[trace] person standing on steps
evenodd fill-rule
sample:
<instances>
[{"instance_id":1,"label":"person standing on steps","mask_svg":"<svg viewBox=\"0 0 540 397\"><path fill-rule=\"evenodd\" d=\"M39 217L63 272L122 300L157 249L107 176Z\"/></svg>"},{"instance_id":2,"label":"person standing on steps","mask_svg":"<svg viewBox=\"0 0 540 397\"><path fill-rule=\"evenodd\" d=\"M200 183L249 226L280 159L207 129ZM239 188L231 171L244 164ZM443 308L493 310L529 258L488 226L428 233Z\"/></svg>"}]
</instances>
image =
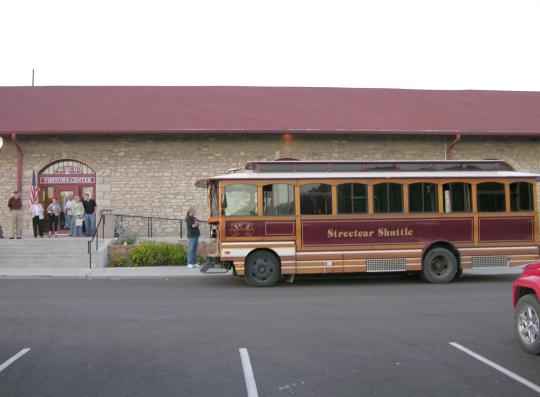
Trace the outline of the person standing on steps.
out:
<instances>
[{"instance_id":1,"label":"person standing on steps","mask_svg":"<svg viewBox=\"0 0 540 397\"><path fill-rule=\"evenodd\" d=\"M85 212L84 219L86 235L90 237L94 235L96 226L96 213L95 213L97 205L94 199L90 198L90 196L87 192L84 196L84 200L83 203Z\"/></svg>"},{"instance_id":2,"label":"person standing on steps","mask_svg":"<svg viewBox=\"0 0 540 397\"><path fill-rule=\"evenodd\" d=\"M71 210L73 201L73 199L71 195L69 195L66 200L64 206L64 227L68 229L71 229L72 225L72 214Z\"/></svg>"},{"instance_id":3,"label":"person standing on steps","mask_svg":"<svg viewBox=\"0 0 540 397\"><path fill-rule=\"evenodd\" d=\"M82 233L82 225L85 213L85 209L83 205L80 200L79 196L75 196L71 207L72 221L72 225L70 231L70 236L75 237L81 237Z\"/></svg>"},{"instance_id":4,"label":"person standing on steps","mask_svg":"<svg viewBox=\"0 0 540 397\"><path fill-rule=\"evenodd\" d=\"M196 217L195 210L192 206L187 212L185 220L186 224L188 241L188 243L187 268L198 268L200 267L197 261L197 253L198 241L200 234L199 226L199 222Z\"/></svg>"},{"instance_id":5,"label":"person standing on steps","mask_svg":"<svg viewBox=\"0 0 540 397\"><path fill-rule=\"evenodd\" d=\"M33 233L35 238L39 236L43 239L43 227L44 213L44 209L41 203L36 200L32 203L31 208L32 221L33 229Z\"/></svg>"},{"instance_id":6,"label":"person standing on steps","mask_svg":"<svg viewBox=\"0 0 540 397\"><path fill-rule=\"evenodd\" d=\"M57 237L56 233L58 229L61 211L61 207L56 198L53 197L51 202L47 208L48 217L49 223L48 233L49 237Z\"/></svg>"},{"instance_id":7,"label":"person standing on steps","mask_svg":"<svg viewBox=\"0 0 540 397\"><path fill-rule=\"evenodd\" d=\"M22 238L22 203L19 191L14 191L8 202L8 206L10 214L11 220L11 234L10 238L13 239L15 238L20 239Z\"/></svg>"}]
</instances>

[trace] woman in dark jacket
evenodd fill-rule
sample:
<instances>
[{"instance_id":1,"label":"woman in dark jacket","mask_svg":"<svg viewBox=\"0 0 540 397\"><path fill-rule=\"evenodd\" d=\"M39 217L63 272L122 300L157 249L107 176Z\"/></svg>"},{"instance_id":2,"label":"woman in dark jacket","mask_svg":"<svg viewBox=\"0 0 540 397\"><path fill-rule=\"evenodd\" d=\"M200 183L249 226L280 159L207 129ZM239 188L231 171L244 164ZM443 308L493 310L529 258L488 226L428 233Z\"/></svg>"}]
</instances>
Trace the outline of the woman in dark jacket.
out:
<instances>
[{"instance_id":1,"label":"woman in dark jacket","mask_svg":"<svg viewBox=\"0 0 540 397\"><path fill-rule=\"evenodd\" d=\"M200 267L197 261L197 253L198 241L200 234L199 226L199 222L195 215L195 210L192 206L187 212L185 220L187 229L188 244L188 248L187 263L188 268L198 268Z\"/></svg>"}]
</instances>

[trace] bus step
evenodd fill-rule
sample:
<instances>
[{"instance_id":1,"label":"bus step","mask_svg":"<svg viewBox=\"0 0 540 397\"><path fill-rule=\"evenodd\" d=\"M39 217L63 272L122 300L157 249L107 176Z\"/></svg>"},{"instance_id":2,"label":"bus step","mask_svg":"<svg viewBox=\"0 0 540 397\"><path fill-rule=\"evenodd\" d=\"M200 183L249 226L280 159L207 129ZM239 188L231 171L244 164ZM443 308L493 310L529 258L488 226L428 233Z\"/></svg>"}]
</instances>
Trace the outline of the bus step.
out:
<instances>
[{"instance_id":1,"label":"bus step","mask_svg":"<svg viewBox=\"0 0 540 397\"><path fill-rule=\"evenodd\" d=\"M207 262L201 266L200 271L202 273L214 274L215 273L227 273L230 271L229 270L213 262Z\"/></svg>"}]
</instances>

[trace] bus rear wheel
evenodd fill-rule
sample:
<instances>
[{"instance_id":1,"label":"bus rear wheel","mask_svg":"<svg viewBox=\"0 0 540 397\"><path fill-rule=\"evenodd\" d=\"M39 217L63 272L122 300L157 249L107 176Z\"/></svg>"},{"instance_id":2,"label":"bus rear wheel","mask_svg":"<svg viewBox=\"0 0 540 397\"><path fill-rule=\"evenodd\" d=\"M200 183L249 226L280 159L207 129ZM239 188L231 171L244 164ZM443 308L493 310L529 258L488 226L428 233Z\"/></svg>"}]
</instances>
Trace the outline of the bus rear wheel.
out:
<instances>
[{"instance_id":1,"label":"bus rear wheel","mask_svg":"<svg viewBox=\"0 0 540 397\"><path fill-rule=\"evenodd\" d=\"M276 285L280 279L281 276L280 271L280 264L276 255L269 251L262 250L260 251L256 251L249 255L246 260L245 277L248 284L252 286L259 286L264 287Z\"/></svg>"},{"instance_id":2,"label":"bus rear wheel","mask_svg":"<svg viewBox=\"0 0 540 397\"><path fill-rule=\"evenodd\" d=\"M448 283L454 280L459 271L458 266L457 259L451 251L445 248L437 247L430 250L424 257L422 269L422 276L424 280L430 283Z\"/></svg>"}]
</instances>

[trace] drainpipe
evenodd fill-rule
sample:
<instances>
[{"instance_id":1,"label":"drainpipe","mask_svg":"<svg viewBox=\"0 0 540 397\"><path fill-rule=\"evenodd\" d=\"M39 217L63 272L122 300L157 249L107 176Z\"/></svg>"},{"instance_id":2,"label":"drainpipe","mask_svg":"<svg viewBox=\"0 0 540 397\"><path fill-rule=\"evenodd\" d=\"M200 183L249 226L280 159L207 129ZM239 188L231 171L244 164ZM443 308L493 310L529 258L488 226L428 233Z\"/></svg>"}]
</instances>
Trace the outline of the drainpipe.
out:
<instances>
[{"instance_id":1,"label":"drainpipe","mask_svg":"<svg viewBox=\"0 0 540 397\"><path fill-rule=\"evenodd\" d=\"M16 176L16 185L17 191L21 192L22 190L22 186L23 164L23 159L24 155L21 147L17 141L16 140L16 134L12 133L10 137L11 137L12 142L14 143L17 150Z\"/></svg>"},{"instance_id":2,"label":"drainpipe","mask_svg":"<svg viewBox=\"0 0 540 397\"><path fill-rule=\"evenodd\" d=\"M461 135L460 133L456 133L454 140L447 146L445 153L445 160L451 160L453 156L452 155L452 151L455 146L461 139Z\"/></svg>"}]
</instances>

